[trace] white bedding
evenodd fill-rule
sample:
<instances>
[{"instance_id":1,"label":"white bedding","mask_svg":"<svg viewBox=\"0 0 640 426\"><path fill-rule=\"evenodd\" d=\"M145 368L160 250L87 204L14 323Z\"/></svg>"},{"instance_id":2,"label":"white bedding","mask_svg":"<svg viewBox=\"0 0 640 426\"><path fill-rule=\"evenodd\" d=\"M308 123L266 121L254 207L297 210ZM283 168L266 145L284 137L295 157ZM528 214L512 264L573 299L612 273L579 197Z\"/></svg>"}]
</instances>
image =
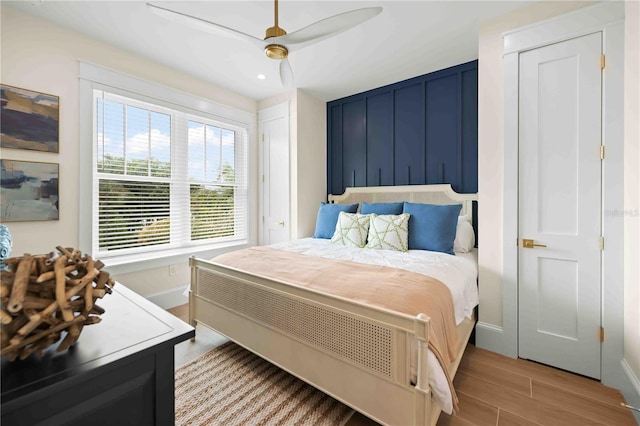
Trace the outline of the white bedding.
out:
<instances>
[{"instance_id":1,"label":"white bedding","mask_svg":"<svg viewBox=\"0 0 640 426\"><path fill-rule=\"evenodd\" d=\"M448 254L421 250L410 250L404 253L395 251L348 247L343 245L331 243L330 240L322 239L306 238L271 245L274 248L309 255L334 259L347 260L360 263L380 265L398 268L433 277L445 284L451 291L453 299L456 323L460 324L465 317L471 318L473 309L478 303L477 274L477 254L475 250L469 253L458 253L454 256ZM453 408L450 391L444 373L432 352L428 350L429 383L434 396L445 412L450 414ZM414 341L412 345L411 355L411 380L416 383L417 348Z\"/></svg>"}]
</instances>

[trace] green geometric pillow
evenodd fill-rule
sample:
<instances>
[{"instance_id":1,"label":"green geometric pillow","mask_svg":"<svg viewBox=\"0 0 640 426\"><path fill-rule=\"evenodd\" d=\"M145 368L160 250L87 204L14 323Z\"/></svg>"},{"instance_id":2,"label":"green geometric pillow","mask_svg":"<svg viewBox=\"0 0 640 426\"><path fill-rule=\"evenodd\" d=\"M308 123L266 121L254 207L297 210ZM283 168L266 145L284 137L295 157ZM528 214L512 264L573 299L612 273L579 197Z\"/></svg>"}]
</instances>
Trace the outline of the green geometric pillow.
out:
<instances>
[{"instance_id":1,"label":"green geometric pillow","mask_svg":"<svg viewBox=\"0 0 640 426\"><path fill-rule=\"evenodd\" d=\"M365 246L369 229L370 215L364 215L357 213L347 213L342 211L339 214L334 234L331 239L331 243L336 243L348 246L361 248Z\"/></svg>"},{"instance_id":2,"label":"green geometric pillow","mask_svg":"<svg viewBox=\"0 0 640 426\"><path fill-rule=\"evenodd\" d=\"M399 215L381 215L371 214L371 220L366 248L392 250L406 252L408 249L408 226L410 214L404 213Z\"/></svg>"}]
</instances>

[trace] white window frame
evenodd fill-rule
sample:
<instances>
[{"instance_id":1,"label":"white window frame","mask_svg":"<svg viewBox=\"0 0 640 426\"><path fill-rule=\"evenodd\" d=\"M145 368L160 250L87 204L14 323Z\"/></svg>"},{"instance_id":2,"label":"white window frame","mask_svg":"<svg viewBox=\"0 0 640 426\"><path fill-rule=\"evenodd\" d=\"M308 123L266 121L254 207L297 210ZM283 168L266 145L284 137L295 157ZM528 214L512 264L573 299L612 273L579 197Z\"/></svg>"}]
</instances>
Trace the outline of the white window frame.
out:
<instances>
[{"instance_id":1,"label":"white window frame","mask_svg":"<svg viewBox=\"0 0 640 426\"><path fill-rule=\"evenodd\" d=\"M246 130L247 136L247 241L217 242L143 253L115 255L102 259L112 274L128 273L187 261L189 257L194 255L207 258L232 250L255 245L257 240L256 175L257 154L256 145L256 114L224 105L196 96L83 61L79 61L80 92L80 104L79 121L80 125L79 198L79 246L82 251L88 253L92 252L94 234L93 223L97 187L94 183L95 146L94 141L94 90L100 90L164 107L181 111L194 116L198 116ZM93 200L88 203L82 200Z\"/></svg>"}]
</instances>

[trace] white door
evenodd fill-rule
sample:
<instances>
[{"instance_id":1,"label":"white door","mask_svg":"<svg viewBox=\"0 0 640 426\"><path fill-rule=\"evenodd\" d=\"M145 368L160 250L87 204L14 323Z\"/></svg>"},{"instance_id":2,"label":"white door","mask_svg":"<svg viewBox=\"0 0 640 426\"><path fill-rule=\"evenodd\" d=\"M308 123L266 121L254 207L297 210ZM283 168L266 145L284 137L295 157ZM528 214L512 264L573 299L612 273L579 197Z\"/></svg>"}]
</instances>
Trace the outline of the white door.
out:
<instances>
[{"instance_id":1,"label":"white door","mask_svg":"<svg viewBox=\"0 0 640 426\"><path fill-rule=\"evenodd\" d=\"M261 234L260 244L267 245L289 240L289 232L290 228L289 221L290 210L289 187L289 113L288 104L282 104L259 112L259 125L261 149L261 167L262 171L261 182Z\"/></svg>"},{"instance_id":2,"label":"white door","mask_svg":"<svg viewBox=\"0 0 640 426\"><path fill-rule=\"evenodd\" d=\"M595 378L600 378L601 272L601 161L600 156L601 134L601 34L597 33L525 52L520 55L519 102L519 356ZM523 246L525 238L537 245L529 248Z\"/></svg>"}]
</instances>

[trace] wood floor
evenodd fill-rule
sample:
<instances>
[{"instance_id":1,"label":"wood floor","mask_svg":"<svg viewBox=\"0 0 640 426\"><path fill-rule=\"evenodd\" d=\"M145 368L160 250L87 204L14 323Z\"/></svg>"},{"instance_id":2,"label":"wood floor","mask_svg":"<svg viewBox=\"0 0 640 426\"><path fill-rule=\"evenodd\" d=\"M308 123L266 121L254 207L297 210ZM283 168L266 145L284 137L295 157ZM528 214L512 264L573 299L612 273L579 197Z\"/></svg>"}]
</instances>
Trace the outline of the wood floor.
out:
<instances>
[{"instance_id":1,"label":"wood floor","mask_svg":"<svg viewBox=\"0 0 640 426\"><path fill-rule=\"evenodd\" d=\"M454 382L459 400L459 411L451 416L442 413L437 425L444 426L457 426L558 425L614 425L638 425L629 410L619 405L625 400L619 391L605 386L597 381L525 360L513 359L469 345L466 350ZM225 341L224 337L202 326L196 328L196 342L185 341L176 346L176 366L182 365ZM356 412L346 426L374 426L378 424ZM168 311L186 321L188 317L188 305L181 305Z\"/></svg>"}]
</instances>

